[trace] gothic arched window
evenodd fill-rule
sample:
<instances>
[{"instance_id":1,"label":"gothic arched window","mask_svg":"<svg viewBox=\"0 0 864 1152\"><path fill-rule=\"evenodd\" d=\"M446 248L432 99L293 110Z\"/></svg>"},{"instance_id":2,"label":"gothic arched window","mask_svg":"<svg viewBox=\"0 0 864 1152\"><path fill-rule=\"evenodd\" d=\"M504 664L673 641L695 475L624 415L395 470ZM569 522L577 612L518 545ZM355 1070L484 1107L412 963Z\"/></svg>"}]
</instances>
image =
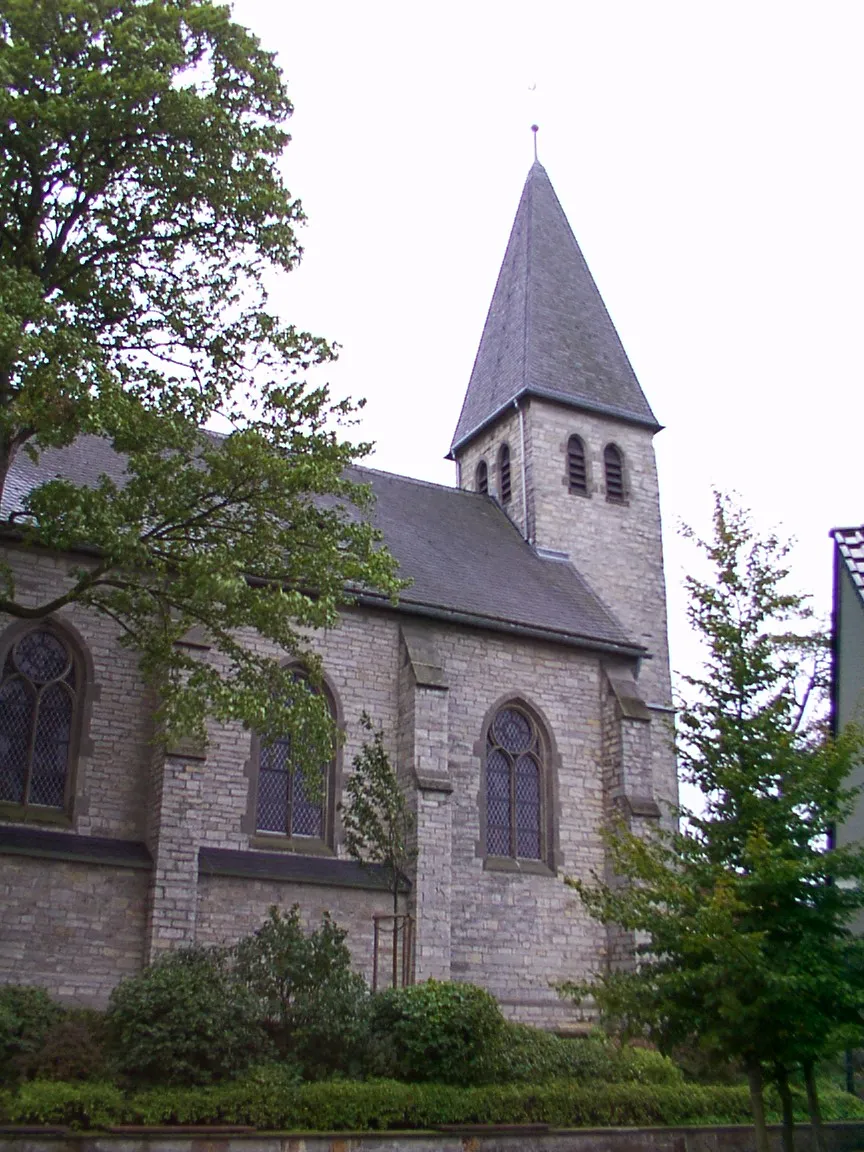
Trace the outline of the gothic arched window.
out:
<instances>
[{"instance_id":1,"label":"gothic arched window","mask_svg":"<svg viewBox=\"0 0 864 1152\"><path fill-rule=\"evenodd\" d=\"M614 444L609 443L604 450L604 459L607 501L624 502L626 495L623 454L620 449Z\"/></svg>"},{"instance_id":2,"label":"gothic arched window","mask_svg":"<svg viewBox=\"0 0 864 1152\"><path fill-rule=\"evenodd\" d=\"M497 711L488 729L485 754L486 804L486 853L491 856L544 860L547 855L545 828L544 745L539 728L530 715L516 704L508 704Z\"/></svg>"},{"instance_id":3,"label":"gothic arched window","mask_svg":"<svg viewBox=\"0 0 864 1152\"><path fill-rule=\"evenodd\" d=\"M502 503L509 503L512 495L510 458L510 452L509 447L506 443L500 447L498 461L499 473L499 493Z\"/></svg>"},{"instance_id":4,"label":"gothic arched window","mask_svg":"<svg viewBox=\"0 0 864 1152\"><path fill-rule=\"evenodd\" d=\"M488 494L488 467L486 461L481 459L478 464L476 470L476 491L481 494Z\"/></svg>"},{"instance_id":5,"label":"gothic arched window","mask_svg":"<svg viewBox=\"0 0 864 1152\"><path fill-rule=\"evenodd\" d=\"M335 761L323 764L316 770L302 767L295 755L291 735L287 734L270 741L256 739L257 785L255 832L303 839L304 844L313 841L328 843L332 837L332 822ZM335 718L335 707L328 691L322 691L331 715ZM295 679L306 680L302 672L296 672ZM318 692L309 685L309 691Z\"/></svg>"},{"instance_id":6,"label":"gothic arched window","mask_svg":"<svg viewBox=\"0 0 864 1152\"><path fill-rule=\"evenodd\" d=\"M62 811L67 808L71 794L73 736L76 731L83 693L81 661L59 630L42 625L23 632L12 643L6 653L0 677L0 802L30 808Z\"/></svg>"},{"instance_id":7,"label":"gothic arched window","mask_svg":"<svg viewBox=\"0 0 864 1152\"><path fill-rule=\"evenodd\" d=\"M584 495L588 495L588 481L586 456L584 444L581 438L574 434L568 439L567 454L567 484L570 492Z\"/></svg>"}]
</instances>

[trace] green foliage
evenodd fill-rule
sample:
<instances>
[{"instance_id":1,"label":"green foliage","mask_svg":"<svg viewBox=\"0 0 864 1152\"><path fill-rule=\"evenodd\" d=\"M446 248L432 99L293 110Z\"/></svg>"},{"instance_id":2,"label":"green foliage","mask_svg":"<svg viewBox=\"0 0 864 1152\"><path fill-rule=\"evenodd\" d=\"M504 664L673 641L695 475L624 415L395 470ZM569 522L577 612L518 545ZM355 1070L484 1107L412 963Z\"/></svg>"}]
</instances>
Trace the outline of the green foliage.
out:
<instances>
[{"instance_id":1,"label":"green foliage","mask_svg":"<svg viewBox=\"0 0 864 1152\"><path fill-rule=\"evenodd\" d=\"M225 954L217 949L191 948L169 952L137 976L123 981L111 995L108 1018L118 1070L129 1082L147 1084L205 1084L235 1075L267 1055L268 1041L257 1016L258 1004L250 992L234 979Z\"/></svg>"},{"instance_id":2,"label":"green foliage","mask_svg":"<svg viewBox=\"0 0 864 1152\"><path fill-rule=\"evenodd\" d=\"M100 1129L124 1122L126 1111L123 1094L116 1086L106 1083L71 1083L34 1080L21 1085L17 1093L6 1106L6 1118L12 1124L39 1124L68 1127L78 1130Z\"/></svg>"},{"instance_id":3,"label":"green foliage","mask_svg":"<svg viewBox=\"0 0 864 1152\"><path fill-rule=\"evenodd\" d=\"M15 455L68 445L81 433L105 437L126 461L123 482L104 476L88 488L55 478L26 495L10 530L29 544L93 557L69 567L61 593L38 604L20 594L9 566L0 567L0 611L22 618L41 618L73 600L110 617L140 654L143 673L159 692L165 728L203 732L205 716L239 720L268 736L293 731L312 765L328 760L335 735L324 701L298 686L278 661L252 652L236 638L252 628L289 654L306 657L305 629L332 625L351 585L396 592L395 565L367 520L368 491L346 479L345 468L369 449L340 438L337 425L353 421L353 406L305 383L304 373L334 356L328 343L281 321L268 307L266 284L272 274L291 270L302 254L295 233L304 213L279 174L291 104L273 56L219 4L206 0L64 0L64 4L5 0L0 17L0 497ZM174 641L200 625L222 659L203 662ZM218 417L229 432L223 439L199 431Z\"/></svg>"},{"instance_id":4,"label":"green foliage","mask_svg":"<svg viewBox=\"0 0 864 1152\"><path fill-rule=\"evenodd\" d=\"M488 992L472 984L430 980L425 983L379 993L372 1000L371 1034L385 1069L389 1064L389 1074L408 1081L430 1081L466 1085L477 1083L488 1077L486 1054L497 1046L504 1022L496 1001Z\"/></svg>"},{"instance_id":5,"label":"green foliage","mask_svg":"<svg viewBox=\"0 0 864 1152\"><path fill-rule=\"evenodd\" d=\"M802 597L785 591L787 547L774 538L756 538L745 515L717 496L712 541L700 544L714 570L711 581L688 578L690 621L706 646L703 675L684 679L692 695L679 712L679 750L685 777L703 791L704 812L683 812L683 827L642 840L620 827L608 839L612 869L631 884L572 881L592 915L642 935L638 970L609 972L589 986L571 989L578 997L591 993L609 1028L624 1034L646 1034L666 1050L682 1044L697 1046L712 1058L735 1062L747 1069L757 1111L763 1072L782 1077L795 1065L812 1069L812 1060L860 1034L864 1012L864 945L849 932L850 917L864 904L864 851L860 845L831 848L831 829L849 813L854 796L844 782L861 748L861 733L850 730L831 741L812 705L825 685L824 640L808 629L808 610Z\"/></svg>"},{"instance_id":6,"label":"green foliage","mask_svg":"<svg viewBox=\"0 0 864 1152\"><path fill-rule=\"evenodd\" d=\"M16 1075L25 1074L28 1063L42 1047L49 1032L62 1018L64 1010L51 999L46 990L40 987L20 985L0 985L0 1078L7 1079Z\"/></svg>"},{"instance_id":7,"label":"green foliage","mask_svg":"<svg viewBox=\"0 0 864 1152\"><path fill-rule=\"evenodd\" d=\"M345 943L346 931L338 927L326 913L320 927L307 934L300 923L299 908L296 904L286 916L274 905L263 927L237 944L235 951L236 976L252 994L260 1017L281 1056L298 1061L308 1079L315 1079L337 1072L349 1072L358 1068L366 1035L368 993L363 978L351 970L351 955Z\"/></svg>"},{"instance_id":8,"label":"green foliage","mask_svg":"<svg viewBox=\"0 0 864 1152\"><path fill-rule=\"evenodd\" d=\"M416 857L416 847L414 843L414 818L384 746L383 731L374 727L365 711L360 719L364 729L372 734L372 741L366 741L352 763L352 771L344 785L345 800L341 810L344 845L350 856L362 863L380 863L386 868L393 897L394 914L398 912L398 895L401 878Z\"/></svg>"},{"instance_id":9,"label":"green foliage","mask_svg":"<svg viewBox=\"0 0 864 1152\"><path fill-rule=\"evenodd\" d=\"M105 1017L101 1012L85 1009L69 1009L49 1027L40 1046L24 1063L24 1073L29 1078L43 1080L74 1081L103 1081L110 1078L111 1064L108 1052L109 1042Z\"/></svg>"},{"instance_id":10,"label":"green foliage","mask_svg":"<svg viewBox=\"0 0 864 1152\"><path fill-rule=\"evenodd\" d=\"M5 1108L5 1119L14 1123L62 1124L80 1130L119 1124L243 1124L270 1131L350 1131L427 1128L441 1124L547 1123L557 1127L620 1126L745 1123L748 1118L748 1098L745 1088L724 1086L616 1084L577 1084L572 1081L467 1088L438 1084L405 1084L392 1081L357 1082L339 1081L299 1085L270 1068L252 1072L235 1082L196 1088L158 1088L124 1099L118 1089L102 1084L75 1085L43 1082L27 1083ZM864 1119L864 1103L844 1093L832 1092L825 1095L826 1119Z\"/></svg>"},{"instance_id":11,"label":"green foliage","mask_svg":"<svg viewBox=\"0 0 864 1152\"><path fill-rule=\"evenodd\" d=\"M530 1026L505 1021L495 1044L484 1056L486 1074L484 1078L496 1084L527 1082L537 1084L560 1079L571 1079L580 1083L599 1082L609 1083L630 1082L646 1084L674 1084L683 1081L682 1072L673 1061L655 1051L627 1046L619 1047L598 1033L583 1037L564 1038Z\"/></svg>"}]
</instances>

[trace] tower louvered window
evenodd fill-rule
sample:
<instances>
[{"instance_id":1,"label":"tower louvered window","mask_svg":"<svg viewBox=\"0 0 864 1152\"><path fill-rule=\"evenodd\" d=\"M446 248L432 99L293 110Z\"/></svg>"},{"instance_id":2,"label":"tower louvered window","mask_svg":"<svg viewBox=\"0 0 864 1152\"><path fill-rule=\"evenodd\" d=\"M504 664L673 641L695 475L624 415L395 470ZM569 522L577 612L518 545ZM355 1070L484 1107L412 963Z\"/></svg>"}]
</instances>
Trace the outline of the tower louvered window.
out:
<instances>
[{"instance_id":1,"label":"tower louvered window","mask_svg":"<svg viewBox=\"0 0 864 1152\"><path fill-rule=\"evenodd\" d=\"M531 718L520 708L509 705L497 712L488 732L486 746L486 850L489 855L537 860L543 859L545 847L543 832L543 750L539 732Z\"/></svg>"},{"instance_id":2,"label":"tower louvered window","mask_svg":"<svg viewBox=\"0 0 864 1152\"><path fill-rule=\"evenodd\" d=\"M588 492L586 455L583 441L578 435L574 435L569 438L567 449L567 475L569 492L586 495Z\"/></svg>"},{"instance_id":3,"label":"tower louvered window","mask_svg":"<svg viewBox=\"0 0 864 1152\"><path fill-rule=\"evenodd\" d=\"M79 708L81 675L72 651L55 631L38 627L24 634L11 647L4 662L0 682L0 801L28 807L63 810L67 801L73 731Z\"/></svg>"},{"instance_id":4,"label":"tower louvered window","mask_svg":"<svg viewBox=\"0 0 864 1152\"><path fill-rule=\"evenodd\" d=\"M269 742L261 742L258 754L258 778L256 828L259 832L325 840L328 823L328 805L332 804L331 764L322 765L317 771L303 768L295 755L291 736L287 734ZM333 710L331 701L326 699L332 716ZM305 679L298 674L297 679Z\"/></svg>"},{"instance_id":5,"label":"tower louvered window","mask_svg":"<svg viewBox=\"0 0 864 1152\"><path fill-rule=\"evenodd\" d=\"M501 446L499 453L499 490L502 503L509 503L512 495L510 457L509 445L505 444Z\"/></svg>"},{"instance_id":6,"label":"tower louvered window","mask_svg":"<svg viewBox=\"0 0 864 1152\"><path fill-rule=\"evenodd\" d=\"M483 494L488 494L488 468L485 460L481 460L477 465L476 474L476 492Z\"/></svg>"},{"instance_id":7,"label":"tower louvered window","mask_svg":"<svg viewBox=\"0 0 864 1152\"><path fill-rule=\"evenodd\" d=\"M615 444L608 444L604 451L605 476L606 480L606 494L607 500L621 502L625 499L624 467L622 453Z\"/></svg>"}]
</instances>

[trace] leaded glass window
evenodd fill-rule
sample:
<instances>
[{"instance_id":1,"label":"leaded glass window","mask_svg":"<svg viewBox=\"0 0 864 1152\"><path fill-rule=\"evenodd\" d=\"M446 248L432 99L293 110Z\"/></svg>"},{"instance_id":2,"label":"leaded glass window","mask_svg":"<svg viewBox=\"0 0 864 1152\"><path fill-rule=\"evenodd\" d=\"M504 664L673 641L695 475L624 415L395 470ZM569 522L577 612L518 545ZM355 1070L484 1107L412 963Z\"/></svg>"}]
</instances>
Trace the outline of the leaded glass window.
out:
<instances>
[{"instance_id":1,"label":"leaded glass window","mask_svg":"<svg viewBox=\"0 0 864 1152\"><path fill-rule=\"evenodd\" d=\"M260 832L275 833L285 836L325 839L326 814L328 801L329 765L322 765L314 779L305 772L294 756L290 734L267 743L261 742L259 750L256 829Z\"/></svg>"},{"instance_id":2,"label":"leaded glass window","mask_svg":"<svg viewBox=\"0 0 864 1152\"><path fill-rule=\"evenodd\" d=\"M544 854L543 831L543 790L542 786L543 752L539 731L531 718L517 706L509 705L498 711L488 731L486 753L486 848L489 855L529 859L542 859Z\"/></svg>"},{"instance_id":3,"label":"leaded glass window","mask_svg":"<svg viewBox=\"0 0 864 1152\"><path fill-rule=\"evenodd\" d=\"M73 729L81 685L73 653L53 630L38 628L25 633L15 641L7 653L0 678L0 802L62 810L65 806Z\"/></svg>"}]
</instances>

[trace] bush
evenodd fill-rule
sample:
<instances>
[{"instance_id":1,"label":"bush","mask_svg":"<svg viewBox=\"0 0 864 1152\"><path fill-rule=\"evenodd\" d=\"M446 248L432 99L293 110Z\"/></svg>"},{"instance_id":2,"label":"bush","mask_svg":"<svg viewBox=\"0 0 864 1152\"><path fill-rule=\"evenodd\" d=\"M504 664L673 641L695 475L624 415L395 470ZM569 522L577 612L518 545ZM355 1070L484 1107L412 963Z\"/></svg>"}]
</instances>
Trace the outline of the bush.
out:
<instances>
[{"instance_id":1,"label":"bush","mask_svg":"<svg viewBox=\"0 0 864 1152\"><path fill-rule=\"evenodd\" d=\"M23 1074L27 1063L42 1046L49 1029L63 1018L63 1009L53 1001L44 988L19 985L0 986L0 1077L7 1080Z\"/></svg>"},{"instance_id":2,"label":"bush","mask_svg":"<svg viewBox=\"0 0 864 1152\"><path fill-rule=\"evenodd\" d=\"M745 1087L690 1085L576 1084L572 1081L554 1081L539 1085L492 1085L464 1088L440 1084L407 1084L390 1081L362 1082L338 1081L298 1085L291 1071L270 1067L253 1071L236 1082L195 1088L161 1088L139 1093L127 1101L110 1085L31 1082L6 1106L6 1117L13 1122L63 1124L80 1130L117 1124L246 1124L264 1130L345 1131L428 1128L440 1124L547 1123L555 1128L750 1123L749 1095ZM840 1092L824 1096L825 1119L864 1119L864 1102ZM803 1101L797 1101L797 1119L805 1119Z\"/></svg>"},{"instance_id":3,"label":"bush","mask_svg":"<svg viewBox=\"0 0 864 1152\"><path fill-rule=\"evenodd\" d=\"M17 1094L6 1106L6 1116L11 1123L67 1126L78 1130L101 1129L125 1120L125 1107L122 1093L116 1086L104 1083L74 1084L36 1080L22 1085Z\"/></svg>"},{"instance_id":4,"label":"bush","mask_svg":"<svg viewBox=\"0 0 864 1152\"><path fill-rule=\"evenodd\" d=\"M49 1026L40 1048L24 1061L24 1072L28 1078L61 1081L89 1081L110 1079L111 1068L108 1053L107 1027L104 1013L86 1009L71 1009Z\"/></svg>"},{"instance_id":5,"label":"bush","mask_svg":"<svg viewBox=\"0 0 864 1152\"><path fill-rule=\"evenodd\" d=\"M490 1077L488 1053L496 1049L505 1023L495 1000L488 992L471 984L430 981L422 984L383 992L373 998L370 1027L372 1042L371 1047L380 1070L407 1081L430 1081L466 1085L480 1083Z\"/></svg>"},{"instance_id":6,"label":"bush","mask_svg":"<svg viewBox=\"0 0 864 1152\"><path fill-rule=\"evenodd\" d=\"M261 1018L280 1056L299 1062L307 1079L319 1079L336 1073L356 1073L360 1067L367 1037L368 1019L368 991L362 978L351 970L351 955L345 943L346 932L325 915L320 927L307 935L300 924L299 908L295 905L286 916L274 905L262 929L240 941L234 951L237 976L255 998Z\"/></svg>"},{"instance_id":7,"label":"bush","mask_svg":"<svg viewBox=\"0 0 864 1152\"><path fill-rule=\"evenodd\" d=\"M655 1051L628 1047L619 1049L599 1033L583 1037L563 1038L526 1025L505 1022L499 1034L498 1042L486 1057L488 1081L500 1084L528 1082L538 1083L567 1078L583 1083L602 1081L606 1083L633 1082L647 1084L674 1084L684 1080L681 1071L672 1061Z\"/></svg>"},{"instance_id":8,"label":"bush","mask_svg":"<svg viewBox=\"0 0 864 1152\"><path fill-rule=\"evenodd\" d=\"M196 947L170 952L138 975L123 982L112 993L107 1019L118 1070L129 1082L147 1084L206 1084L232 1076L267 1057L268 1043L257 1015L257 1001L233 978L226 955L219 950Z\"/></svg>"}]
</instances>

